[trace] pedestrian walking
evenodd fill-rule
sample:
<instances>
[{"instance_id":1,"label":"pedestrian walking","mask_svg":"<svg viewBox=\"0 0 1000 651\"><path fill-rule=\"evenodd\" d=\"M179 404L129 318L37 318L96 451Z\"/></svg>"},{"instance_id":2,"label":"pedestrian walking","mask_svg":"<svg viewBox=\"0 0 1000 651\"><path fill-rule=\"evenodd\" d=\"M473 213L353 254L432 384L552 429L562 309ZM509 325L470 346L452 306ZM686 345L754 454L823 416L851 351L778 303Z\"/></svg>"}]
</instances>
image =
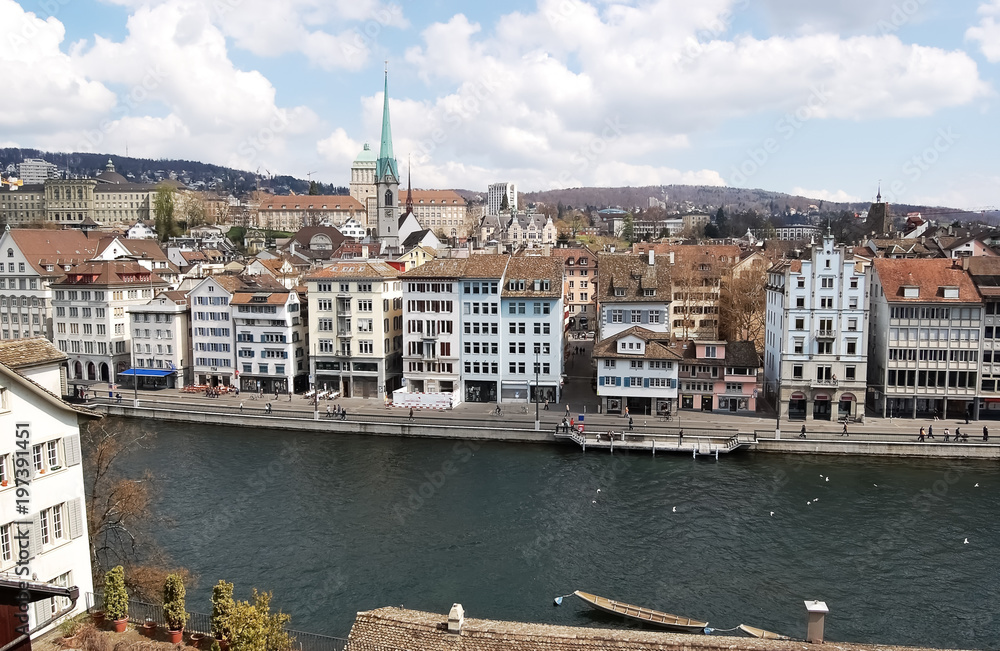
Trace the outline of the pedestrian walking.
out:
<instances>
[{"instance_id":1,"label":"pedestrian walking","mask_svg":"<svg viewBox=\"0 0 1000 651\"><path fill-rule=\"evenodd\" d=\"M959 442L961 440L962 436L961 432L960 427L956 427L956 431L954 439L955 442Z\"/></svg>"},{"instance_id":2,"label":"pedestrian walking","mask_svg":"<svg viewBox=\"0 0 1000 651\"><path fill-rule=\"evenodd\" d=\"M413 419L414 421L414 412L412 407L410 407L409 411L408 420L412 421Z\"/></svg>"},{"instance_id":3,"label":"pedestrian walking","mask_svg":"<svg viewBox=\"0 0 1000 651\"><path fill-rule=\"evenodd\" d=\"M629 418L629 409L627 405L624 410L624 417Z\"/></svg>"},{"instance_id":4,"label":"pedestrian walking","mask_svg":"<svg viewBox=\"0 0 1000 651\"><path fill-rule=\"evenodd\" d=\"M265 404L265 414L270 414L272 410L271 403L269 402Z\"/></svg>"},{"instance_id":5,"label":"pedestrian walking","mask_svg":"<svg viewBox=\"0 0 1000 651\"><path fill-rule=\"evenodd\" d=\"M983 442L988 441L989 435L988 427L984 425L983 430Z\"/></svg>"},{"instance_id":6,"label":"pedestrian walking","mask_svg":"<svg viewBox=\"0 0 1000 651\"><path fill-rule=\"evenodd\" d=\"M633 421L632 417L629 417L628 422L629 431L632 431L633 429Z\"/></svg>"},{"instance_id":7,"label":"pedestrian walking","mask_svg":"<svg viewBox=\"0 0 1000 651\"><path fill-rule=\"evenodd\" d=\"M925 441L925 428L921 427L919 431L918 439L918 442L922 442Z\"/></svg>"},{"instance_id":8,"label":"pedestrian walking","mask_svg":"<svg viewBox=\"0 0 1000 651\"><path fill-rule=\"evenodd\" d=\"M342 409L340 413L340 420L344 421L345 419L346 421L347 414L346 409Z\"/></svg>"},{"instance_id":9,"label":"pedestrian walking","mask_svg":"<svg viewBox=\"0 0 1000 651\"><path fill-rule=\"evenodd\" d=\"M683 430L684 429L680 429L678 433L678 446L679 448L682 444L684 435Z\"/></svg>"},{"instance_id":10,"label":"pedestrian walking","mask_svg":"<svg viewBox=\"0 0 1000 651\"><path fill-rule=\"evenodd\" d=\"M949 439L950 433L949 428L946 427L944 430L943 442L947 442L951 439Z\"/></svg>"},{"instance_id":11,"label":"pedestrian walking","mask_svg":"<svg viewBox=\"0 0 1000 651\"><path fill-rule=\"evenodd\" d=\"M841 436L849 436L847 423L845 422L843 426L843 428Z\"/></svg>"},{"instance_id":12,"label":"pedestrian walking","mask_svg":"<svg viewBox=\"0 0 1000 651\"><path fill-rule=\"evenodd\" d=\"M933 425L928 426L927 437L928 439L932 439L934 438L933 431Z\"/></svg>"},{"instance_id":13,"label":"pedestrian walking","mask_svg":"<svg viewBox=\"0 0 1000 651\"><path fill-rule=\"evenodd\" d=\"M570 408L568 404L568 402L565 406L565 414L566 418L569 418L570 416Z\"/></svg>"},{"instance_id":14,"label":"pedestrian walking","mask_svg":"<svg viewBox=\"0 0 1000 651\"><path fill-rule=\"evenodd\" d=\"M122 397L119 391L116 395L116 402L117 404L121 404L122 400Z\"/></svg>"},{"instance_id":15,"label":"pedestrian walking","mask_svg":"<svg viewBox=\"0 0 1000 651\"><path fill-rule=\"evenodd\" d=\"M239 405L240 414L241 413L243 413L244 405L242 401L241 401Z\"/></svg>"},{"instance_id":16,"label":"pedestrian walking","mask_svg":"<svg viewBox=\"0 0 1000 651\"><path fill-rule=\"evenodd\" d=\"M543 409L545 410L549 410L549 401L547 398L544 403L544 405Z\"/></svg>"},{"instance_id":17,"label":"pedestrian walking","mask_svg":"<svg viewBox=\"0 0 1000 651\"><path fill-rule=\"evenodd\" d=\"M805 424L803 424L799 435L798 437L804 439L806 438L806 428Z\"/></svg>"},{"instance_id":18,"label":"pedestrian walking","mask_svg":"<svg viewBox=\"0 0 1000 651\"><path fill-rule=\"evenodd\" d=\"M326 407L326 418L330 418L332 417L332 413L331 406L328 404Z\"/></svg>"}]
</instances>

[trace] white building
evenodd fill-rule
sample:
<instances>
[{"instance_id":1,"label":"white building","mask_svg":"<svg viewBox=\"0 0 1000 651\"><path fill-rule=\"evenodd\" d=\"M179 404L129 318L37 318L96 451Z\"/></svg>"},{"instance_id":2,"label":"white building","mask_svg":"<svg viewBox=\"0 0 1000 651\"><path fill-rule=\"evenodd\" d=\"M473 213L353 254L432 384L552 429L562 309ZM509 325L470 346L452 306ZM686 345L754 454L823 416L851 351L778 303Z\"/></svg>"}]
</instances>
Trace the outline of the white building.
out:
<instances>
[{"instance_id":1,"label":"white building","mask_svg":"<svg viewBox=\"0 0 1000 651\"><path fill-rule=\"evenodd\" d=\"M309 368L307 334L308 316L303 314L305 304L298 292L289 290L275 282L259 283L268 276L255 279L255 286L246 285L236 290L230 302L236 339L237 372L241 390L283 394L306 391ZM212 350L196 348L195 354L214 354Z\"/></svg>"},{"instance_id":2,"label":"white building","mask_svg":"<svg viewBox=\"0 0 1000 651\"><path fill-rule=\"evenodd\" d=\"M34 159L28 158L18 165L18 175L24 184L43 184L47 179L57 177L58 173L58 166L41 159Z\"/></svg>"},{"instance_id":3,"label":"white building","mask_svg":"<svg viewBox=\"0 0 1000 651\"><path fill-rule=\"evenodd\" d=\"M514 183L504 182L499 182L488 185L488 198L487 203L489 215L499 215L504 202L504 196L507 200L506 210L516 212L518 208L518 197L516 187Z\"/></svg>"},{"instance_id":4,"label":"white building","mask_svg":"<svg viewBox=\"0 0 1000 651\"><path fill-rule=\"evenodd\" d=\"M512 260L509 256L487 255L477 255L469 259L458 285L461 303L460 322L461 358L462 397L467 402L499 402L504 373L502 365L505 356L502 347L507 337L504 332L502 299L504 275ZM519 399L525 400L527 396L527 386L523 385Z\"/></svg>"},{"instance_id":5,"label":"white building","mask_svg":"<svg viewBox=\"0 0 1000 651\"><path fill-rule=\"evenodd\" d=\"M651 250L645 257L631 254L599 254L600 281L597 289L599 333L598 340L611 337L633 326L639 325L652 332L666 335L670 332L671 274L670 259L666 256L656 257Z\"/></svg>"},{"instance_id":6,"label":"white building","mask_svg":"<svg viewBox=\"0 0 1000 651\"><path fill-rule=\"evenodd\" d=\"M227 275L208 277L195 286L187 295L190 303L191 335L195 383L199 385L226 386L235 386L238 375L234 346L235 342L230 304L236 291L243 288L245 284L239 277Z\"/></svg>"},{"instance_id":7,"label":"white building","mask_svg":"<svg viewBox=\"0 0 1000 651\"><path fill-rule=\"evenodd\" d=\"M402 284L399 270L383 261L371 260L336 261L307 277L309 309L310 361L313 386L322 390L337 390L345 397L383 398L402 386L403 318Z\"/></svg>"},{"instance_id":8,"label":"white building","mask_svg":"<svg viewBox=\"0 0 1000 651\"><path fill-rule=\"evenodd\" d=\"M79 384L105 383L112 384L118 382L118 374L131 368L131 335L128 308L150 302L155 293L166 288L167 284L153 272L132 261L93 261L75 266L54 284L53 315L54 340L59 350L70 355L68 378L72 380L80 380Z\"/></svg>"},{"instance_id":9,"label":"white building","mask_svg":"<svg viewBox=\"0 0 1000 651\"><path fill-rule=\"evenodd\" d=\"M139 378L139 388L178 388L193 383L193 371L190 332L190 309L186 293L178 291L162 291L149 303L130 306L128 310L132 335L134 372Z\"/></svg>"},{"instance_id":10,"label":"white building","mask_svg":"<svg viewBox=\"0 0 1000 651\"><path fill-rule=\"evenodd\" d=\"M67 358L43 338L0 342L0 426L6 434L0 438L0 574L11 577L20 576L19 558L23 548L28 554L26 578L63 587L78 586L80 596L74 606L66 597L54 597L37 601L27 610L33 638L52 630L50 625L83 612L86 606L85 594L93 590L79 426L80 417L96 417L91 411L76 408L57 397L63 393L61 366ZM30 483L15 482L18 456L23 453L31 475ZM17 536L27 534L24 548ZM28 512L18 515L20 506L25 506Z\"/></svg>"},{"instance_id":11,"label":"white building","mask_svg":"<svg viewBox=\"0 0 1000 651\"><path fill-rule=\"evenodd\" d=\"M502 401L520 401L558 404L561 400L563 351L565 321L562 296L563 267L561 259L548 257L515 257L510 259L502 283L501 300Z\"/></svg>"},{"instance_id":12,"label":"white building","mask_svg":"<svg viewBox=\"0 0 1000 651\"><path fill-rule=\"evenodd\" d=\"M604 413L613 414L623 413L626 406L633 415L671 413L676 411L678 391L679 352L668 345L668 335L651 331L640 326L633 326L596 344L593 353L597 377L597 394L601 401Z\"/></svg>"},{"instance_id":13,"label":"white building","mask_svg":"<svg viewBox=\"0 0 1000 651\"><path fill-rule=\"evenodd\" d=\"M867 274L863 261L854 259L844 245L836 246L832 235L827 233L821 244L812 247L810 258L779 263L768 272L764 369L765 377L765 394L772 403L778 401L782 418L829 420L845 415L863 415L867 384L867 334L868 319Z\"/></svg>"}]
</instances>

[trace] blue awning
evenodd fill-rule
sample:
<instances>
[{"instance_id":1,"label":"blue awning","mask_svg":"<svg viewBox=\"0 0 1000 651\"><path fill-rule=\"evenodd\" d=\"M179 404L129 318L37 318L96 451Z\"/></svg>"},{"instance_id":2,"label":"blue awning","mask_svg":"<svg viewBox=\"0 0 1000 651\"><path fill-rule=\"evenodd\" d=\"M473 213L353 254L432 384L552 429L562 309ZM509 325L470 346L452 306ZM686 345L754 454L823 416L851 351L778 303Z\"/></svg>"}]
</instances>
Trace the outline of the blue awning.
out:
<instances>
[{"instance_id":1,"label":"blue awning","mask_svg":"<svg viewBox=\"0 0 1000 651\"><path fill-rule=\"evenodd\" d=\"M120 376L136 376L134 375L149 377L165 377L177 372L173 370L153 369L139 368L141 369L130 369L123 371L118 374Z\"/></svg>"}]
</instances>

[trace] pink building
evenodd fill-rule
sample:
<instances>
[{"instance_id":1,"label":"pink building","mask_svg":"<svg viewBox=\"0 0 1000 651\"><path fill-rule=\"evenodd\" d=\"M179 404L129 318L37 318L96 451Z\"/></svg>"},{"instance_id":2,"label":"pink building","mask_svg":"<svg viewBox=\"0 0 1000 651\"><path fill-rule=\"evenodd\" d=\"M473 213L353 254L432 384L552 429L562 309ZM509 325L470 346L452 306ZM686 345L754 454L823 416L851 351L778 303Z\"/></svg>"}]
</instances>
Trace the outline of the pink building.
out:
<instances>
[{"instance_id":1,"label":"pink building","mask_svg":"<svg viewBox=\"0 0 1000 651\"><path fill-rule=\"evenodd\" d=\"M725 411L733 413L746 413L756 411L757 381L760 358L753 343L748 341L731 342L721 341L689 341L684 345L678 378L678 390L681 409L690 409L702 411Z\"/></svg>"}]
</instances>

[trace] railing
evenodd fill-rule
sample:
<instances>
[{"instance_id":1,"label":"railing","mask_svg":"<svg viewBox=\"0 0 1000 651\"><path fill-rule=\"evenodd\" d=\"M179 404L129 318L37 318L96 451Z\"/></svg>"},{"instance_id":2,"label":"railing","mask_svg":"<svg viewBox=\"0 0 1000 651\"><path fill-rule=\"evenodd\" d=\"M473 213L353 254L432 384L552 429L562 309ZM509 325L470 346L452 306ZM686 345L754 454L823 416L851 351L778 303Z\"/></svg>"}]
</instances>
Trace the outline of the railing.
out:
<instances>
[{"instance_id":1,"label":"railing","mask_svg":"<svg viewBox=\"0 0 1000 651\"><path fill-rule=\"evenodd\" d=\"M810 382L812 387L837 387L839 384L839 380L835 379L814 379Z\"/></svg>"},{"instance_id":2,"label":"railing","mask_svg":"<svg viewBox=\"0 0 1000 651\"><path fill-rule=\"evenodd\" d=\"M822 329L817 331L817 337L822 338L834 338L835 335L834 330Z\"/></svg>"},{"instance_id":3,"label":"railing","mask_svg":"<svg viewBox=\"0 0 1000 651\"><path fill-rule=\"evenodd\" d=\"M347 646L347 639L287 629L286 631L293 639L292 649L299 651L343 651ZM151 620L161 627L166 626L162 605L144 602L130 598L128 612L130 622L139 625ZM188 621L184 628L185 632L211 635L211 616L207 614L188 611ZM103 599L101 594L87 593L86 598L87 610L91 611L103 608Z\"/></svg>"}]
</instances>

